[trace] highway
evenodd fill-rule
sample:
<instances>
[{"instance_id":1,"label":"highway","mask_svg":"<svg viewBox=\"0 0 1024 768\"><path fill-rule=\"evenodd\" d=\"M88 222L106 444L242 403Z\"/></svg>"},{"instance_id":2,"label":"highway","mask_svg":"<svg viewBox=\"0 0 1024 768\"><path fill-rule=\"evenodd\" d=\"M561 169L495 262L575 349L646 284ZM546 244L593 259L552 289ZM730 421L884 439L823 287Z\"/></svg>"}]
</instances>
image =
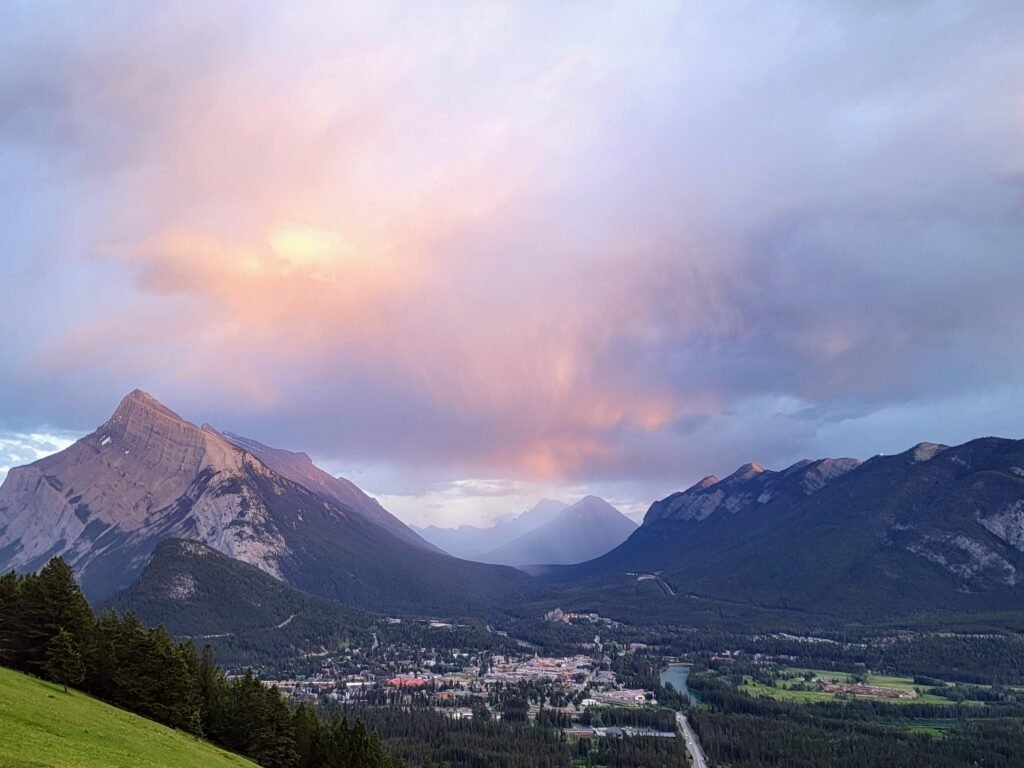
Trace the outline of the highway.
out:
<instances>
[{"instance_id":1,"label":"highway","mask_svg":"<svg viewBox=\"0 0 1024 768\"><path fill-rule=\"evenodd\" d=\"M676 718L677 724L681 731L684 737L686 747L692 757L693 768L708 768L708 763L695 733L682 712L676 712Z\"/></svg>"}]
</instances>

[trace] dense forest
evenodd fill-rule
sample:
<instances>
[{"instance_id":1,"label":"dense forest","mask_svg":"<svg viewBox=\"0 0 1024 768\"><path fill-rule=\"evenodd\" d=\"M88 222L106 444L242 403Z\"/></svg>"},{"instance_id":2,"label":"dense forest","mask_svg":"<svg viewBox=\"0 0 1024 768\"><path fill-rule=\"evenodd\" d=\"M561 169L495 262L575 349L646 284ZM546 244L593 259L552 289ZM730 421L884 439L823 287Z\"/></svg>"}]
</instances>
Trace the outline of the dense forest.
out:
<instances>
[{"instance_id":1,"label":"dense forest","mask_svg":"<svg viewBox=\"0 0 1024 768\"><path fill-rule=\"evenodd\" d=\"M1024 695L1007 690L984 707L918 704L894 704L878 701L801 703L751 696L739 690L745 670L724 664L715 672L692 673L688 684L701 694L702 707L690 709L690 719L711 762L738 768L758 768L769 765L783 765L789 768L815 768L826 765L836 768L947 768L970 765L992 768L1013 768L1020 765L1020 744L1024 742ZM941 735L926 732L941 729Z\"/></svg>"},{"instance_id":2,"label":"dense forest","mask_svg":"<svg viewBox=\"0 0 1024 768\"><path fill-rule=\"evenodd\" d=\"M444 764L464 768L561 768L568 765L601 766L608 768L679 768L688 764L683 740L646 737L581 739L567 738L541 714L535 726L526 722L525 700L521 718L499 722L480 715L470 720L451 720L436 712L423 709L395 707L355 708L338 707L337 712L362 721L380 733L382 740L395 755L414 765ZM667 721L659 720L642 725L662 725ZM622 715L623 725L632 724Z\"/></svg>"},{"instance_id":3,"label":"dense forest","mask_svg":"<svg viewBox=\"0 0 1024 768\"><path fill-rule=\"evenodd\" d=\"M631 641L642 641L657 650L649 658L649 664L658 665L663 656L694 658L720 652L724 649L767 657L799 659L801 664L818 669L853 672L869 668L877 674L903 676L924 676L970 684L1024 686L1024 636L1008 630L980 632L867 630L822 633L820 637L800 637L784 634L752 634L728 632L712 629L680 629L660 626L631 628ZM634 655L640 660L645 656L642 652Z\"/></svg>"},{"instance_id":4,"label":"dense forest","mask_svg":"<svg viewBox=\"0 0 1024 768\"><path fill-rule=\"evenodd\" d=\"M131 612L122 617L111 611L96 618L76 583L70 567L60 558L54 558L37 574L18 576L12 572L0 577L0 664L81 689L93 696L166 725L189 732L252 759L266 768L392 768L394 764L377 736L358 720L349 720L340 713L326 720L304 704L293 710L279 690L263 685L250 672L230 681L215 663L209 645L199 655L191 642L175 643L163 627L147 630Z\"/></svg>"}]
</instances>

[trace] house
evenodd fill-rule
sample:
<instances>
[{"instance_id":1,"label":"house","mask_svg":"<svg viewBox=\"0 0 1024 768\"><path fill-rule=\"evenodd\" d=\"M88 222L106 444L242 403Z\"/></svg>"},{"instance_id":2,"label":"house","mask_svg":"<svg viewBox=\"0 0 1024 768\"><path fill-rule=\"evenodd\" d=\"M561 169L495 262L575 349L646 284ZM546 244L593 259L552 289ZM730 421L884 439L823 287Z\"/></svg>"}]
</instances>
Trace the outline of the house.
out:
<instances>
[{"instance_id":1,"label":"house","mask_svg":"<svg viewBox=\"0 0 1024 768\"><path fill-rule=\"evenodd\" d=\"M594 728L587 726L575 726L563 729L564 736L585 737L591 737L595 735L595 731Z\"/></svg>"}]
</instances>

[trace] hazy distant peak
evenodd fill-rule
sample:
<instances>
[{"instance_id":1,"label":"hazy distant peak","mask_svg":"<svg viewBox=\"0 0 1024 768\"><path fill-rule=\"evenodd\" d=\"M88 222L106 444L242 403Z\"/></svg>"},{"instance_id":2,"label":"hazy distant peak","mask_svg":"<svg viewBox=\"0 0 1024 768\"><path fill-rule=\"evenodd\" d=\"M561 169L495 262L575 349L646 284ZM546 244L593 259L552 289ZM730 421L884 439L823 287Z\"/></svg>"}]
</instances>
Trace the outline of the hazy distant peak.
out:
<instances>
[{"instance_id":1,"label":"hazy distant peak","mask_svg":"<svg viewBox=\"0 0 1024 768\"><path fill-rule=\"evenodd\" d=\"M561 511L556 519L573 519L583 522L609 516L620 517L622 513L604 499L593 495L588 495Z\"/></svg>"},{"instance_id":2,"label":"hazy distant peak","mask_svg":"<svg viewBox=\"0 0 1024 768\"><path fill-rule=\"evenodd\" d=\"M547 564L571 564L598 557L621 543L637 528L637 524L599 496L588 495L564 509L552 520L487 553L482 559L486 562L520 565Z\"/></svg>"},{"instance_id":3,"label":"hazy distant peak","mask_svg":"<svg viewBox=\"0 0 1024 768\"><path fill-rule=\"evenodd\" d=\"M544 505L548 505L567 506L566 503L559 500L544 497L534 506L536 507Z\"/></svg>"}]
</instances>

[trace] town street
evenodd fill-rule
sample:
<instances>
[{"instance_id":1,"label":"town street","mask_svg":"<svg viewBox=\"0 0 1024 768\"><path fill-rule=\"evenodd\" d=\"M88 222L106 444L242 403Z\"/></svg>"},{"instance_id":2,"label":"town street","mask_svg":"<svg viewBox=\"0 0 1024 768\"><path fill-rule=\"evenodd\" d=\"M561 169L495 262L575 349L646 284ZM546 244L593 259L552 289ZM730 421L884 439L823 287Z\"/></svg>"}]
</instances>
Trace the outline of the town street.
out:
<instances>
[{"instance_id":1,"label":"town street","mask_svg":"<svg viewBox=\"0 0 1024 768\"><path fill-rule=\"evenodd\" d=\"M708 768L707 762L696 735L682 712L676 712L676 718L677 724L683 734L686 746L692 758L694 768Z\"/></svg>"}]
</instances>

